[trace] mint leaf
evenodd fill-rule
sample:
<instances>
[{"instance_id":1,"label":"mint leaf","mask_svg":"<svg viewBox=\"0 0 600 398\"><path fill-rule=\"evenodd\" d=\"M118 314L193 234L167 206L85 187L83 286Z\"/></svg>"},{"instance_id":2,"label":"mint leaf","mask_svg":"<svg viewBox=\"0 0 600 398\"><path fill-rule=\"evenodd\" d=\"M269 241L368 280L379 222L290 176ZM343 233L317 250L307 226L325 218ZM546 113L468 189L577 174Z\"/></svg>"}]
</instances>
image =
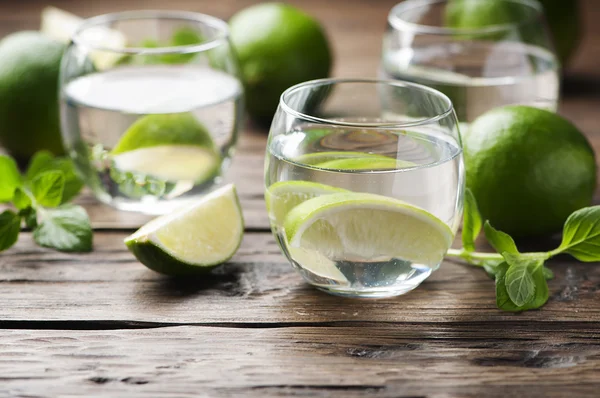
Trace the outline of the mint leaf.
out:
<instances>
[{"instance_id":1,"label":"mint leaf","mask_svg":"<svg viewBox=\"0 0 600 398\"><path fill-rule=\"evenodd\" d=\"M514 283L518 279L519 269L511 270L514 266L505 261L496 267L496 297L497 307L505 311L516 312L540 308L546 303L549 297L549 291L543 265L543 261L538 258L526 258L521 260L529 263L528 268L529 274L534 287L534 294L529 301L522 305L515 304L509 292L509 283ZM511 261L515 262L517 257L511 257ZM516 275L509 276L513 271ZM529 282L526 282L529 288ZM512 289L516 288L513 285ZM513 296L515 292L513 289Z\"/></svg>"},{"instance_id":2,"label":"mint leaf","mask_svg":"<svg viewBox=\"0 0 600 398\"><path fill-rule=\"evenodd\" d=\"M37 227L37 212L33 207L29 207L19 211L19 216L25 220L25 223L28 228L33 229Z\"/></svg>"},{"instance_id":3,"label":"mint leaf","mask_svg":"<svg viewBox=\"0 0 600 398\"><path fill-rule=\"evenodd\" d=\"M551 280L554 279L554 274L552 270L544 266L542 271L543 271L544 278L547 280Z\"/></svg>"},{"instance_id":4,"label":"mint leaf","mask_svg":"<svg viewBox=\"0 0 600 398\"><path fill-rule=\"evenodd\" d=\"M518 307L522 307L534 298L535 290L535 284L531 272L538 266L542 264L541 262L534 260L530 260L506 253L511 259L507 259L509 266L505 274L505 286L510 300Z\"/></svg>"},{"instance_id":5,"label":"mint leaf","mask_svg":"<svg viewBox=\"0 0 600 398\"><path fill-rule=\"evenodd\" d=\"M465 202L463 222L462 237L463 246L466 251L471 252L475 251L475 241L481 231L482 225L482 220L477 205L475 197L470 189L466 189L465 194Z\"/></svg>"},{"instance_id":6,"label":"mint leaf","mask_svg":"<svg viewBox=\"0 0 600 398\"><path fill-rule=\"evenodd\" d=\"M84 185L82 180L77 173L74 164L69 158L61 157L55 158L50 152L44 151L39 151L33 157L26 173L26 177L28 181L31 181L37 177L41 173L49 171L62 171L64 175L65 181L61 203L65 203L71 200L79 194Z\"/></svg>"},{"instance_id":7,"label":"mint leaf","mask_svg":"<svg viewBox=\"0 0 600 398\"><path fill-rule=\"evenodd\" d=\"M12 199L15 189L21 185L21 177L15 162L11 157L4 155L0 155L0 202L8 202Z\"/></svg>"},{"instance_id":8,"label":"mint leaf","mask_svg":"<svg viewBox=\"0 0 600 398\"><path fill-rule=\"evenodd\" d=\"M92 231L90 222L86 212L82 207L68 204L56 208L44 211L41 222L35 230L33 235L34 239L39 245L56 249L61 251L74 252L84 252L91 251L92 247Z\"/></svg>"},{"instance_id":9,"label":"mint leaf","mask_svg":"<svg viewBox=\"0 0 600 398\"><path fill-rule=\"evenodd\" d=\"M600 261L600 206L594 206L581 209L570 215L565 224L562 242L555 254L562 253L566 253L570 254L577 259L584 262L593 262Z\"/></svg>"},{"instance_id":10,"label":"mint leaf","mask_svg":"<svg viewBox=\"0 0 600 398\"><path fill-rule=\"evenodd\" d=\"M511 254L519 254L518 250L514 241L509 235L492 227L488 220L486 221L484 227L485 236L488 241L494 248L498 253L502 253L507 252Z\"/></svg>"},{"instance_id":11,"label":"mint leaf","mask_svg":"<svg viewBox=\"0 0 600 398\"><path fill-rule=\"evenodd\" d=\"M10 210L6 210L0 214L0 251L4 251L14 245L17 241L20 230L21 219L19 215Z\"/></svg>"},{"instance_id":12,"label":"mint leaf","mask_svg":"<svg viewBox=\"0 0 600 398\"><path fill-rule=\"evenodd\" d=\"M13 204L17 209L22 210L28 208L32 206L32 202L30 197L28 195L21 187L17 187L14 193L12 200Z\"/></svg>"},{"instance_id":13,"label":"mint leaf","mask_svg":"<svg viewBox=\"0 0 600 398\"><path fill-rule=\"evenodd\" d=\"M64 173L61 171L48 171L37 175L31 183L32 192L37 203L45 207L56 207L61 203L64 189L65 182Z\"/></svg>"},{"instance_id":14,"label":"mint leaf","mask_svg":"<svg viewBox=\"0 0 600 398\"><path fill-rule=\"evenodd\" d=\"M508 293L505 282L505 277L506 273L510 267L507 262L503 262L496 267L496 304L499 309L506 311L513 312L517 312L521 310L518 306L513 303Z\"/></svg>"}]
</instances>

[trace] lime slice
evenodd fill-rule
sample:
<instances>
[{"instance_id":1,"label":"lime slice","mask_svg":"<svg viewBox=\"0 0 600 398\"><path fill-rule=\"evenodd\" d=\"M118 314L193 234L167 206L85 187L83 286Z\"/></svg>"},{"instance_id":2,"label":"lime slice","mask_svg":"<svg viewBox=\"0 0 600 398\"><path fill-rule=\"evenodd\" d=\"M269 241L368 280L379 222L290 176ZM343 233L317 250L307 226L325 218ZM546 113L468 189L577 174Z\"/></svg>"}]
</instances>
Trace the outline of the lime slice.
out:
<instances>
[{"instance_id":1,"label":"lime slice","mask_svg":"<svg viewBox=\"0 0 600 398\"><path fill-rule=\"evenodd\" d=\"M267 210L271 219L279 225L281 225L285 217L290 210L301 203L317 196L322 195L343 192L347 192L346 190L323 184L305 181L284 181L273 184L265 190L265 197Z\"/></svg>"},{"instance_id":2,"label":"lime slice","mask_svg":"<svg viewBox=\"0 0 600 398\"><path fill-rule=\"evenodd\" d=\"M316 165L331 161L337 160L361 158L378 159L391 159L388 157L383 155L358 152L330 151L328 152L315 152L301 155L292 160L297 163L308 165Z\"/></svg>"},{"instance_id":3,"label":"lime slice","mask_svg":"<svg viewBox=\"0 0 600 398\"><path fill-rule=\"evenodd\" d=\"M362 157L332 160L317 164L316 167L335 170L390 170L413 167L417 164L407 161L399 160L382 156L377 158L369 157Z\"/></svg>"},{"instance_id":4,"label":"lime slice","mask_svg":"<svg viewBox=\"0 0 600 398\"><path fill-rule=\"evenodd\" d=\"M291 247L317 251L332 260L359 259L370 261L377 261L395 258L433 267L440 263L453 240L454 234L446 224L425 210L402 201L374 194L347 192L320 196L306 201L290 210L284 221L284 227L287 239Z\"/></svg>"},{"instance_id":5,"label":"lime slice","mask_svg":"<svg viewBox=\"0 0 600 398\"><path fill-rule=\"evenodd\" d=\"M149 147L163 145L194 145L206 148L214 148L214 143L209 133L203 125L190 113L180 113L176 114L155 114L144 116L131 125L110 153L117 154L145 147Z\"/></svg>"},{"instance_id":6,"label":"lime slice","mask_svg":"<svg viewBox=\"0 0 600 398\"><path fill-rule=\"evenodd\" d=\"M77 16L68 12L54 7L48 6L42 10L40 31L44 34L58 41L67 43L84 20ZM87 42L93 43L95 47L99 47L115 49L124 48L126 45L126 38L121 32L100 26L87 29L81 34L83 39ZM122 56L116 52L92 51L90 57L98 70L106 69L116 64Z\"/></svg>"},{"instance_id":7,"label":"lime slice","mask_svg":"<svg viewBox=\"0 0 600 398\"><path fill-rule=\"evenodd\" d=\"M116 155L113 160L117 169L152 176L158 179L174 182L181 181L191 181L197 183L204 182L218 174L220 165L220 159L215 152L199 146L183 145L165 145L141 148Z\"/></svg>"},{"instance_id":8,"label":"lime slice","mask_svg":"<svg viewBox=\"0 0 600 398\"><path fill-rule=\"evenodd\" d=\"M178 210L171 214L156 218L125 239L125 244L138 260L152 270L169 275L182 275L206 272L214 267L227 261L233 256L239 247L242 239L244 226L241 208L234 185L230 184L209 194L196 203Z\"/></svg>"},{"instance_id":9,"label":"lime slice","mask_svg":"<svg viewBox=\"0 0 600 398\"><path fill-rule=\"evenodd\" d=\"M314 251L306 250L299 248L290 247L289 249L292 259L299 264L301 269L307 270L317 276L325 279L330 285L330 281L334 281L340 284L344 284L349 282L345 275L337 268L334 262L318 252Z\"/></svg>"}]
</instances>

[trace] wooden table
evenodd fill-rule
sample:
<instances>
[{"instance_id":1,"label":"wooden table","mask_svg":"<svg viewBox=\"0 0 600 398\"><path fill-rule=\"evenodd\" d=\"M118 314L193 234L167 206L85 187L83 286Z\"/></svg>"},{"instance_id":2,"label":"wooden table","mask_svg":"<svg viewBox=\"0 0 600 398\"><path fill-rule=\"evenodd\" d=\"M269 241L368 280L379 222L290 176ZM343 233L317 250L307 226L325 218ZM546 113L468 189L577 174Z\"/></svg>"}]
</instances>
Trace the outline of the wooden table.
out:
<instances>
[{"instance_id":1,"label":"wooden table","mask_svg":"<svg viewBox=\"0 0 600 398\"><path fill-rule=\"evenodd\" d=\"M326 295L307 286L282 257L270 233L264 208L262 178L265 131L249 125L244 131L231 175L238 185L248 229L241 248L231 262L207 278L179 282L160 276L140 265L126 249L122 239L147 220L144 216L116 212L83 196L95 228L95 250L89 254L64 254L32 245L29 233L23 233L16 247L0 255L0 396L30 397L89 396L132 397L262 396L403 397L493 396L600 397L600 267L563 258L549 264L557 276L550 284L552 297L543 310L514 315L495 309L493 282L482 272L449 261L417 290L400 298L377 300L346 300ZM320 18L328 29L336 54L335 76L374 76L386 15L395 0L346 0L342 1L296 0L297 4ZM584 131L600 154L600 100L597 61L600 50L600 7L595 0L585 1L588 36L569 73L561 111ZM94 2L56 0L53 4L85 16L118 10L148 8L175 8L206 12L226 19L251 1L151 0L109 0ZM42 1L7 1L0 2L0 30L4 33L38 26Z\"/></svg>"}]
</instances>

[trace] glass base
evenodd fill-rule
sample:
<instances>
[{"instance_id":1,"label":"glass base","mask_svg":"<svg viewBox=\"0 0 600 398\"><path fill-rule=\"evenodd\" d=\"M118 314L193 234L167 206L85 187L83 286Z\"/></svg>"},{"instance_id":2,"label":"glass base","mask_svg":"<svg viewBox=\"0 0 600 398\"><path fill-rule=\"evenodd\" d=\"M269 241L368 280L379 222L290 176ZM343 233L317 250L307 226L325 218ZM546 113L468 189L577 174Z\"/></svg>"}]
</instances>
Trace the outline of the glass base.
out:
<instances>
[{"instance_id":1,"label":"glass base","mask_svg":"<svg viewBox=\"0 0 600 398\"><path fill-rule=\"evenodd\" d=\"M334 288L323 287L319 286L315 286L318 290L337 296L348 298L371 298L373 299L394 297L403 295L413 290L418 287L420 283L413 286L406 286L398 289L390 290L341 290Z\"/></svg>"}]
</instances>

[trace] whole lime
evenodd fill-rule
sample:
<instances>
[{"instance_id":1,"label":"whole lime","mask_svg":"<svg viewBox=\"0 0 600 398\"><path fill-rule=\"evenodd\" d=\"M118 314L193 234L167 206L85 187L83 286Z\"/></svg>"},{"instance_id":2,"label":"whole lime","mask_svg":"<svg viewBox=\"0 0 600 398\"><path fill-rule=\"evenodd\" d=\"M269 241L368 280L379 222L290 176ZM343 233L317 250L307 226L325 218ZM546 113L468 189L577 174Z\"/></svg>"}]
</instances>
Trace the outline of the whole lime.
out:
<instances>
[{"instance_id":1,"label":"whole lime","mask_svg":"<svg viewBox=\"0 0 600 398\"><path fill-rule=\"evenodd\" d=\"M470 29L482 28L487 26L521 22L526 21L528 16L518 2L503 0L450 0L446 8L445 21L446 25L453 28ZM566 1L562 0L529 0L540 3L543 7L558 56L562 63L566 64L581 40L581 30L579 4L577 0ZM522 24L520 33L525 39L529 38L531 43L536 43L536 35L530 24ZM501 36L487 36L502 38ZM538 29L537 24L533 29Z\"/></svg>"},{"instance_id":2,"label":"whole lime","mask_svg":"<svg viewBox=\"0 0 600 398\"><path fill-rule=\"evenodd\" d=\"M0 143L10 154L21 162L25 162L37 151L45 149L57 154L63 153L59 122L58 97L58 82L60 62L65 46L37 32L25 31L12 34L0 41Z\"/></svg>"},{"instance_id":3,"label":"whole lime","mask_svg":"<svg viewBox=\"0 0 600 398\"><path fill-rule=\"evenodd\" d=\"M574 211L591 204L596 184L596 164L593 150L583 134L570 122L549 111L523 106L508 106L495 109L481 116L473 122L463 137L463 141L467 175L467 185L476 197L483 218L489 220L493 226L516 237L525 237L551 234L560 230L568 216Z\"/></svg>"},{"instance_id":4,"label":"whole lime","mask_svg":"<svg viewBox=\"0 0 600 398\"><path fill-rule=\"evenodd\" d=\"M332 61L331 51L323 29L317 20L291 5L280 3L263 3L246 8L232 17L230 21L231 38L241 64L242 78L246 92L247 109L250 116L261 122L269 122L278 106L279 98L283 91L291 86L304 81L327 77L330 72Z\"/></svg>"}]
</instances>

